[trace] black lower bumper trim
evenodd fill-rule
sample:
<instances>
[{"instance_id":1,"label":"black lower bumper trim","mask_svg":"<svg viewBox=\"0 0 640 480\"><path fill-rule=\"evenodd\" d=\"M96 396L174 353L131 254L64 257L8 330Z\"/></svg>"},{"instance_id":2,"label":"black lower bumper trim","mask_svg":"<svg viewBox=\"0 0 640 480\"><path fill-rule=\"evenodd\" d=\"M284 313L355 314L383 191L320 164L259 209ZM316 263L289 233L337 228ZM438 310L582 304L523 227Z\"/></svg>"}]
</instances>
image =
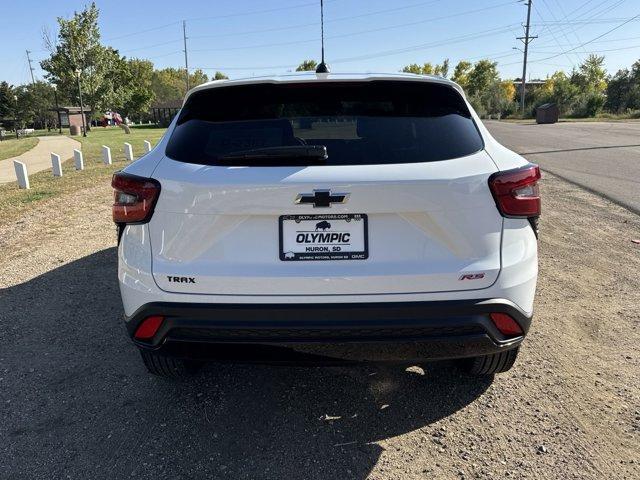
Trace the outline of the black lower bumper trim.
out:
<instances>
[{"instance_id":1,"label":"black lower bumper trim","mask_svg":"<svg viewBox=\"0 0 640 480\"><path fill-rule=\"evenodd\" d=\"M358 360L383 357L387 360L412 357L427 359L432 358L451 358L481 355L515 347L522 341L524 335L514 338L507 338L499 332L489 317L489 313L496 312L509 313L527 333L531 319L513 303L503 299L482 299L476 300L429 302L307 304L195 304L151 303L143 306L127 320L127 328L132 337L140 322L150 315L163 315L165 319L157 334L148 342L133 341L141 348L153 349L168 355L199 358L218 357L224 352L234 360L261 351L256 345L269 346L279 349L284 346L304 355L326 355L329 350L340 358Z\"/></svg>"}]
</instances>

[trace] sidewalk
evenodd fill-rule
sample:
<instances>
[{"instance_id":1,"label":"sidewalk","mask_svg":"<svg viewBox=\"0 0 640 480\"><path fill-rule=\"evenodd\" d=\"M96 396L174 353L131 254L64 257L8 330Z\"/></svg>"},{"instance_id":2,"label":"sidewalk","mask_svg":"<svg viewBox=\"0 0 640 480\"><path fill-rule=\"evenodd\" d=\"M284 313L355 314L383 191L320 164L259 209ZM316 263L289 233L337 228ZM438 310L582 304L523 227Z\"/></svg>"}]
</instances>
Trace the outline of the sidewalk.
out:
<instances>
[{"instance_id":1,"label":"sidewalk","mask_svg":"<svg viewBox=\"0 0 640 480\"><path fill-rule=\"evenodd\" d=\"M13 161L17 160L26 164L29 175L44 170L51 168L51 152L58 154L62 161L73 157L73 149L80 148L81 143L66 136L44 136L39 138L39 142L35 147L21 155L3 160L0 160L0 184L3 184L16 181L16 179Z\"/></svg>"}]
</instances>

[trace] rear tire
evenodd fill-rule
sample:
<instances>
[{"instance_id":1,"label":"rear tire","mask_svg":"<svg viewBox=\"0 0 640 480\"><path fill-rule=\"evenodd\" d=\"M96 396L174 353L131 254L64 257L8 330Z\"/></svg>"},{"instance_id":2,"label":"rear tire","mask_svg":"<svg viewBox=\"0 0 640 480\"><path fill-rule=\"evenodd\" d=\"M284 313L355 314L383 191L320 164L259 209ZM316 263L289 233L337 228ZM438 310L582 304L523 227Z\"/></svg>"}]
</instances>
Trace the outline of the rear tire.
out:
<instances>
[{"instance_id":1,"label":"rear tire","mask_svg":"<svg viewBox=\"0 0 640 480\"><path fill-rule=\"evenodd\" d=\"M512 368L516 360L519 351L519 347L506 351L493 354L475 357L463 360L460 366L467 373L478 376L489 375L505 372Z\"/></svg>"},{"instance_id":2,"label":"rear tire","mask_svg":"<svg viewBox=\"0 0 640 480\"><path fill-rule=\"evenodd\" d=\"M184 378L196 372L202 366L199 363L160 355L154 352L144 350L140 350L141 357L149 373L165 378L176 379Z\"/></svg>"}]
</instances>

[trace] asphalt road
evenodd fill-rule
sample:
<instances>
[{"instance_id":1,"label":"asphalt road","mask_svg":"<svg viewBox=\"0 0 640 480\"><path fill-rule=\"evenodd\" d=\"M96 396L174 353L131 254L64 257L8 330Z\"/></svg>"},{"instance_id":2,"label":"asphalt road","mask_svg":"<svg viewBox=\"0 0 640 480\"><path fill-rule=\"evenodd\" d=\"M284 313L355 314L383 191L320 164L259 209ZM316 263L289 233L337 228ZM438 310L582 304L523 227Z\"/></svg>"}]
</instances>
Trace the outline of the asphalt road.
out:
<instances>
[{"instance_id":1,"label":"asphalt road","mask_svg":"<svg viewBox=\"0 0 640 480\"><path fill-rule=\"evenodd\" d=\"M547 125L525 124L491 121L486 121L485 125L499 142L533 162L538 164L545 170L583 187L598 193L635 212L640 214L640 122L578 122Z\"/></svg>"}]
</instances>

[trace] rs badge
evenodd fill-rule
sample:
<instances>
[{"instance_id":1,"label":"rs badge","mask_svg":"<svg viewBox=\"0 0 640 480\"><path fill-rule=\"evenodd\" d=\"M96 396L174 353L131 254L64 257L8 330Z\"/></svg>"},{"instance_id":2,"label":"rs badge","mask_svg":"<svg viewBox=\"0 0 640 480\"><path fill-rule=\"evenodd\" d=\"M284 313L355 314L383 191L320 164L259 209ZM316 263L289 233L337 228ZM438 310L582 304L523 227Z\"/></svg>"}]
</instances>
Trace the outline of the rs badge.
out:
<instances>
[{"instance_id":1,"label":"rs badge","mask_svg":"<svg viewBox=\"0 0 640 480\"><path fill-rule=\"evenodd\" d=\"M465 280L476 280L484 278L485 274L483 273L476 273L472 274L465 274L461 275L459 279L460 281Z\"/></svg>"}]
</instances>

